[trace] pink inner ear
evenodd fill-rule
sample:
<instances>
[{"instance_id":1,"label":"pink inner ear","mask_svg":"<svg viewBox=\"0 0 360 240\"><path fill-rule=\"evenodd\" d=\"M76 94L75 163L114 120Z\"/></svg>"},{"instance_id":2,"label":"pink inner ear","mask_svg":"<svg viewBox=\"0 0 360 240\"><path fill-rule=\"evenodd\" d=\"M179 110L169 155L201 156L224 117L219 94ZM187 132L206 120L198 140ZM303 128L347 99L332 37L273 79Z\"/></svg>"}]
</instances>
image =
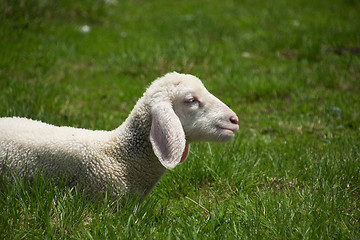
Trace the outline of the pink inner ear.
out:
<instances>
[{"instance_id":1,"label":"pink inner ear","mask_svg":"<svg viewBox=\"0 0 360 240\"><path fill-rule=\"evenodd\" d=\"M180 120L175 113L172 108L171 104L166 102L162 102L157 104L152 107L152 123L150 133L150 139L152 146L154 152L163 166L168 169L171 169L177 166L181 160L186 158L188 150L184 151L186 147L185 133L184 132Z\"/></svg>"},{"instance_id":2,"label":"pink inner ear","mask_svg":"<svg viewBox=\"0 0 360 240\"><path fill-rule=\"evenodd\" d=\"M185 147L185 148L180 161L179 164L182 164L185 160L187 157L189 152L190 144L187 144Z\"/></svg>"}]
</instances>

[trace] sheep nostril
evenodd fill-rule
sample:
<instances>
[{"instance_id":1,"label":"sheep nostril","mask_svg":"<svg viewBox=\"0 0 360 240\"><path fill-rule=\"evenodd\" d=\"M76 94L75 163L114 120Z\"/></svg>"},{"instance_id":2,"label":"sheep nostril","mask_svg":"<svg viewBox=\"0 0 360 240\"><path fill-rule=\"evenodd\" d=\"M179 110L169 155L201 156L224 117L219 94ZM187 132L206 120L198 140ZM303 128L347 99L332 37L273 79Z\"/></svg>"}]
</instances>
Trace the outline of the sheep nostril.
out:
<instances>
[{"instance_id":1,"label":"sheep nostril","mask_svg":"<svg viewBox=\"0 0 360 240\"><path fill-rule=\"evenodd\" d=\"M230 118L230 122L234 124L238 124L238 120L237 117L233 116L231 117Z\"/></svg>"}]
</instances>

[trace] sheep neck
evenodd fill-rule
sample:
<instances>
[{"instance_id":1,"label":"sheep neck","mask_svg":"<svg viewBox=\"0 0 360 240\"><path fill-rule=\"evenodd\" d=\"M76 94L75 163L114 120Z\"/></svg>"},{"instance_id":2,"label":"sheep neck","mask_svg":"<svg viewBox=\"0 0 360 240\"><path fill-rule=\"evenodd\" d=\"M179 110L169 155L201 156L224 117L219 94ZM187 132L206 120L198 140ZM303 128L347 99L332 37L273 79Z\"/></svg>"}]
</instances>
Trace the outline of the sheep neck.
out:
<instances>
[{"instance_id":1,"label":"sheep neck","mask_svg":"<svg viewBox=\"0 0 360 240\"><path fill-rule=\"evenodd\" d=\"M130 192L137 192L140 194L145 196L149 194L166 170L161 164L153 152L152 146L150 142L149 137L151 126L151 119L150 108L143 96L137 103L129 116L121 126L115 130L116 140L115 154L123 171L125 170L125 179L122 179L126 186L124 187Z\"/></svg>"}]
</instances>

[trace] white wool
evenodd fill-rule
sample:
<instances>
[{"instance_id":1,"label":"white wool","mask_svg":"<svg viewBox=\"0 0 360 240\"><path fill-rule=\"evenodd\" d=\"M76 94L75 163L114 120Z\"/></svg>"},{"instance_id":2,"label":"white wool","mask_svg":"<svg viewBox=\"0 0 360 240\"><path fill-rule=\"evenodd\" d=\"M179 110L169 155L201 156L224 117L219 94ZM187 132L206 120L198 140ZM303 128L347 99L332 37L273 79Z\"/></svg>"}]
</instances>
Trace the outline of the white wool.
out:
<instances>
[{"instance_id":1,"label":"white wool","mask_svg":"<svg viewBox=\"0 0 360 240\"><path fill-rule=\"evenodd\" d=\"M109 189L112 197L127 194L138 194L143 197L147 196L167 169L173 168L184 161L187 156L190 142L199 141L226 141L232 138L238 127L238 120L234 112L230 110L227 106L207 91L199 79L191 75L181 74L172 72L154 81L137 103L125 122L113 131L94 131L69 127L60 127L24 118L0 118L0 150L1 170L8 169L15 172L21 176L32 176L39 171L44 172L47 176L55 178L66 177L70 185L78 185L85 189L91 194L101 193Z\"/></svg>"}]
</instances>

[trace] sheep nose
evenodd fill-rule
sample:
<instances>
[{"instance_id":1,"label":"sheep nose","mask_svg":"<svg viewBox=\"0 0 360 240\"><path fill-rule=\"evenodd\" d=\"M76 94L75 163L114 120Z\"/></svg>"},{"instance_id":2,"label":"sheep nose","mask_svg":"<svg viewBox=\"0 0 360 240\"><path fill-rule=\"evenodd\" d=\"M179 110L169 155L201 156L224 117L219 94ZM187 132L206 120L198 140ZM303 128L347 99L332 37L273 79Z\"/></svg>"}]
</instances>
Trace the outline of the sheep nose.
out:
<instances>
[{"instance_id":1,"label":"sheep nose","mask_svg":"<svg viewBox=\"0 0 360 240\"><path fill-rule=\"evenodd\" d=\"M238 124L238 118L235 116L231 116L230 118L230 122L234 124Z\"/></svg>"}]
</instances>

